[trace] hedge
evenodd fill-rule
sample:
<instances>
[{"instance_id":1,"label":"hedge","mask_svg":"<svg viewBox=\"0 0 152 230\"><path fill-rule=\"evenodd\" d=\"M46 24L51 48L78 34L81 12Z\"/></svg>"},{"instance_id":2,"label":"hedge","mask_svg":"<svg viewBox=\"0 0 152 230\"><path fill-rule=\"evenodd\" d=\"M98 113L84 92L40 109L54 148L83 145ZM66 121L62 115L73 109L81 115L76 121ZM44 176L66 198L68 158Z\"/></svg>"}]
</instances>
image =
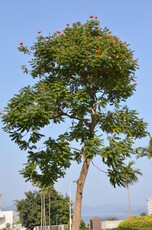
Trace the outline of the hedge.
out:
<instances>
[{"instance_id":1,"label":"hedge","mask_svg":"<svg viewBox=\"0 0 152 230\"><path fill-rule=\"evenodd\" d=\"M145 227L143 228L147 228L151 227L152 230L152 216L134 216L122 221L118 226L118 228L123 229L127 228L130 229L139 229Z\"/></svg>"}]
</instances>

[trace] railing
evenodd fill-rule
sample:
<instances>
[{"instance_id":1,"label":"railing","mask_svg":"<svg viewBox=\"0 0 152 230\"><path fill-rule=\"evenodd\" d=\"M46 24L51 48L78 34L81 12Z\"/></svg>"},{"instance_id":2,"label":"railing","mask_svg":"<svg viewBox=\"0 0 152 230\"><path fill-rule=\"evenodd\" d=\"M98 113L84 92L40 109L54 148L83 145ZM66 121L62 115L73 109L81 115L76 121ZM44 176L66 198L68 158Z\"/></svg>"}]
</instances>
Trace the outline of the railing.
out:
<instances>
[{"instance_id":1,"label":"railing","mask_svg":"<svg viewBox=\"0 0 152 230\"><path fill-rule=\"evenodd\" d=\"M69 226L66 224L62 224L64 225L52 225L49 227L50 226L46 226L42 227L42 229L41 228L40 226L33 227L35 228L33 230L67 230L65 229Z\"/></svg>"}]
</instances>

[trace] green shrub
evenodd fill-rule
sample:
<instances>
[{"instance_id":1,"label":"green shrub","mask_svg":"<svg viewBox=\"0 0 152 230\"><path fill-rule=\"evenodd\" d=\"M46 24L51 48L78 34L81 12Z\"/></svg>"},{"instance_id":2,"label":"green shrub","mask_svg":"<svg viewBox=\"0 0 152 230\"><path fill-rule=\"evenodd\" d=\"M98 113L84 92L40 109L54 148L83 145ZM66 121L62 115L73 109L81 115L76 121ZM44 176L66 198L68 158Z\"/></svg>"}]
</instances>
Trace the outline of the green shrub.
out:
<instances>
[{"instance_id":1,"label":"green shrub","mask_svg":"<svg viewBox=\"0 0 152 230\"><path fill-rule=\"evenodd\" d=\"M135 229L146 228L150 228L150 226L152 230L152 216L135 216L133 217L132 217L122 221L119 225L118 227L121 229Z\"/></svg>"}]
</instances>

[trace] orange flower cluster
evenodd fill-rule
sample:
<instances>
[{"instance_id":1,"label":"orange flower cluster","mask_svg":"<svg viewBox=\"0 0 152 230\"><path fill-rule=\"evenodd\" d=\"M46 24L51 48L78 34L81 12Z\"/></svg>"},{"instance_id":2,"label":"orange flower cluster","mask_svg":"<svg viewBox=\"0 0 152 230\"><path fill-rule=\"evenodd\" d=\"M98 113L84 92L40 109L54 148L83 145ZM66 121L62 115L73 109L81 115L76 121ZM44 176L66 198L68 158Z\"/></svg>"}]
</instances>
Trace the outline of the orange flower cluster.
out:
<instances>
[{"instance_id":1,"label":"orange flower cluster","mask_svg":"<svg viewBox=\"0 0 152 230\"><path fill-rule=\"evenodd\" d=\"M107 38L110 38L111 36L109 34L105 37Z\"/></svg>"},{"instance_id":2,"label":"orange flower cluster","mask_svg":"<svg viewBox=\"0 0 152 230\"><path fill-rule=\"evenodd\" d=\"M23 45L23 42L20 42L20 45Z\"/></svg>"},{"instance_id":3,"label":"orange flower cluster","mask_svg":"<svg viewBox=\"0 0 152 230\"><path fill-rule=\"evenodd\" d=\"M93 15L89 15L89 18L94 18L94 16Z\"/></svg>"},{"instance_id":4,"label":"orange flower cluster","mask_svg":"<svg viewBox=\"0 0 152 230\"><path fill-rule=\"evenodd\" d=\"M40 90L43 91L46 89L43 87L41 87Z\"/></svg>"},{"instance_id":5,"label":"orange flower cluster","mask_svg":"<svg viewBox=\"0 0 152 230\"><path fill-rule=\"evenodd\" d=\"M100 51L98 50L96 50L97 55Z\"/></svg>"},{"instance_id":6,"label":"orange flower cluster","mask_svg":"<svg viewBox=\"0 0 152 230\"><path fill-rule=\"evenodd\" d=\"M70 26L69 22L68 24L67 22L66 26Z\"/></svg>"},{"instance_id":7,"label":"orange flower cluster","mask_svg":"<svg viewBox=\"0 0 152 230\"><path fill-rule=\"evenodd\" d=\"M95 37L95 39L99 39L101 37L99 35Z\"/></svg>"},{"instance_id":8,"label":"orange flower cluster","mask_svg":"<svg viewBox=\"0 0 152 230\"><path fill-rule=\"evenodd\" d=\"M60 30L56 30L56 33L61 34L61 31Z\"/></svg>"}]
</instances>

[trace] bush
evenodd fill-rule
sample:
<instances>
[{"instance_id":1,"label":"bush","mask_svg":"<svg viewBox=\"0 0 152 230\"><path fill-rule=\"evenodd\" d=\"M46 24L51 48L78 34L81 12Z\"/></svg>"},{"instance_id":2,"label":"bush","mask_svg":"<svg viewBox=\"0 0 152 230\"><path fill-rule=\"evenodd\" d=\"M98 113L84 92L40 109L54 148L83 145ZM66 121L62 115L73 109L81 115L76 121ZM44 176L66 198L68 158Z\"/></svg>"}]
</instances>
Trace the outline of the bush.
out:
<instances>
[{"instance_id":1,"label":"bush","mask_svg":"<svg viewBox=\"0 0 152 230\"><path fill-rule=\"evenodd\" d=\"M144 212L143 212L139 215L142 216L146 216L148 215Z\"/></svg>"},{"instance_id":2,"label":"bush","mask_svg":"<svg viewBox=\"0 0 152 230\"><path fill-rule=\"evenodd\" d=\"M144 227L145 228L149 228L150 226L152 230L152 216L135 216L130 218L129 218L121 222L118 227L121 229L139 229Z\"/></svg>"},{"instance_id":3,"label":"bush","mask_svg":"<svg viewBox=\"0 0 152 230\"><path fill-rule=\"evenodd\" d=\"M81 218L81 221L80 230L88 230L89 228ZM71 229L69 227L69 222L68 224L68 227L65 229L67 230Z\"/></svg>"}]
</instances>

